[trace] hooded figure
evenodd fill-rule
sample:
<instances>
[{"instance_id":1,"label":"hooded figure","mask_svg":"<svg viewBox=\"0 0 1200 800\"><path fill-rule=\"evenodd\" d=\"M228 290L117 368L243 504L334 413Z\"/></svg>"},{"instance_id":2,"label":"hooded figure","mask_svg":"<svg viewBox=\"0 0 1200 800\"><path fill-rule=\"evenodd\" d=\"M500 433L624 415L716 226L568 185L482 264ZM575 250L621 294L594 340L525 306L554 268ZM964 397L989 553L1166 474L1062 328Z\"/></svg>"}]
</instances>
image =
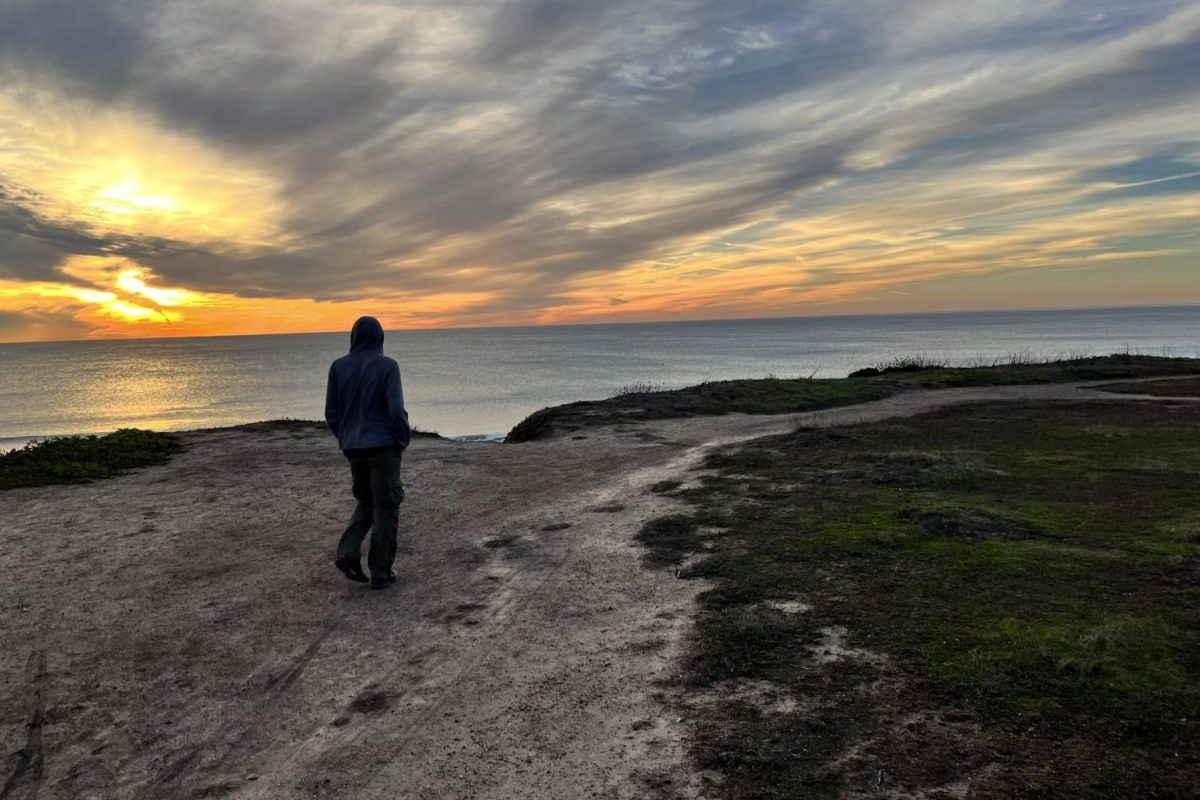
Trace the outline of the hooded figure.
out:
<instances>
[{"instance_id":1,"label":"hooded figure","mask_svg":"<svg viewBox=\"0 0 1200 800\"><path fill-rule=\"evenodd\" d=\"M325 413L327 422L343 451L399 446L402 450L410 444L411 435L407 413L404 406L401 379L397 362L383 355L384 330L374 317L360 317L352 327L350 352L332 363L329 374Z\"/></svg>"},{"instance_id":2,"label":"hooded figure","mask_svg":"<svg viewBox=\"0 0 1200 800\"><path fill-rule=\"evenodd\" d=\"M399 471L403 452L411 441L411 432L405 407L398 363L382 354L384 330L374 317L360 317L352 327L350 352L331 364L328 378L325 411L326 421L350 463L353 491L357 505L349 525L339 543L334 565L350 579L366 583L368 579L361 566L360 549L367 532L372 533L368 560L371 588L382 588L397 580L392 567L395 558L399 506L404 497Z\"/></svg>"}]
</instances>

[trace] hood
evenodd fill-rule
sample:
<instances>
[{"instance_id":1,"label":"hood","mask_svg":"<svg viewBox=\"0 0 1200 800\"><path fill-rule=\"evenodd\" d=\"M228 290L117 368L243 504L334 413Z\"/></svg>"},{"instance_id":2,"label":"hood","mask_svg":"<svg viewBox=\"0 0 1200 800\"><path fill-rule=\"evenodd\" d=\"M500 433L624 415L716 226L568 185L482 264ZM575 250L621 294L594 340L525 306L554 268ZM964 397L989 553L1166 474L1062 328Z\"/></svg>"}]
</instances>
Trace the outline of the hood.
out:
<instances>
[{"instance_id":1,"label":"hood","mask_svg":"<svg viewBox=\"0 0 1200 800\"><path fill-rule=\"evenodd\" d=\"M350 353L381 352L384 340L384 332L382 326L375 317L365 316L359 318L354 324L351 333L351 344Z\"/></svg>"}]
</instances>

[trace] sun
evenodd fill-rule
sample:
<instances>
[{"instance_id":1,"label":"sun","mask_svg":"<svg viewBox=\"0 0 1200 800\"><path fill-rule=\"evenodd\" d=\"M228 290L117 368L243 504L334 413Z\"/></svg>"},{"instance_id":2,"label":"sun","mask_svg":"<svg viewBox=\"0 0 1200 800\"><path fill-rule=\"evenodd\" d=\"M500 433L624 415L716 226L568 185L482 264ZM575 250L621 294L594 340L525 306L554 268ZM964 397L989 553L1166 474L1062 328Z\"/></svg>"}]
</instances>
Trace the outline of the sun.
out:
<instances>
[{"instance_id":1,"label":"sun","mask_svg":"<svg viewBox=\"0 0 1200 800\"><path fill-rule=\"evenodd\" d=\"M183 203L176 198L165 195L151 193L143 189L140 181L135 177L128 177L102 190L91 206L112 214L127 215L142 211L173 212L180 210Z\"/></svg>"},{"instance_id":2,"label":"sun","mask_svg":"<svg viewBox=\"0 0 1200 800\"><path fill-rule=\"evenodd\" d=\"M194 294L183 289L159 288L148 286L145 281L142 271L135 269L127 269L118 274L116 285L121 289L129 293L141 296L152 301L159 306L176 306L188 304Z\"/></svg>"}]
</instances>

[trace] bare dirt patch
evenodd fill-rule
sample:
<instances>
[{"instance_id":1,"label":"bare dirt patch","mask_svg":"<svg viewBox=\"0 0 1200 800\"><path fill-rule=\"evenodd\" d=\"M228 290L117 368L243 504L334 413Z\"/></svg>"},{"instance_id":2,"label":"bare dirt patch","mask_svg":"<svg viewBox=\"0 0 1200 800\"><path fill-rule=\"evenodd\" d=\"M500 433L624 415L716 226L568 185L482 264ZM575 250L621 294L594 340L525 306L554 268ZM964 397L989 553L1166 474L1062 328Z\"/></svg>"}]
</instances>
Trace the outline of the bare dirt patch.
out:
<instances>
[{"instance_id":1,"label":"bare dirt patch","mask_svg":"<svg viewBox=\"0 0 1200 800\"><path fill-rule=\"evenodd\" d=\"M695 459L679 457L708 440L686 430L669 445L621 435L503 447L421 438L406 455L398 584L387 592L362 591L334 570L331 552L352 508L348 471L330 436L317 428L270 425L182 434L186 448L168 463L100 483L8 491L0 527L0 605L8 610L0 642L0 750L10 797L263 797L558 798L576 796L645 797L651 783L673 798L703 794L684 756L684 724L660 702L656 686L676 660L698 586L641 567L642 548L631 537L642 521L671 503L645 490L662 473L686 472ZM45 716L30 716L33 697L45 699ZM46 670L28 673L35 645ZM653 729L630 730L649 715Z\"/></svg>"}]
</instances>

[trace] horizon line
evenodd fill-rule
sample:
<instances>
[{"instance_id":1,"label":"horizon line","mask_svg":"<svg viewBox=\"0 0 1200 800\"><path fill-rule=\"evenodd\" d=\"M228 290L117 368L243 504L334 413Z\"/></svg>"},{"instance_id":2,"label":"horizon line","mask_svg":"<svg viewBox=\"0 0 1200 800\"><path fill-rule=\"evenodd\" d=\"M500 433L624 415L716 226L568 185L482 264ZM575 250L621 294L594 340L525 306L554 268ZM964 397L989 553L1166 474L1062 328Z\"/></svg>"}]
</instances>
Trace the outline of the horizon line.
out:
<instances>
[{"instance_id":1,"label":"horizon line","mask_svg":"<svg viewBox=\"0 0 1200 800\"><path fill-rule=\"evenodd\" d=\"M478 326L385 328L385 332L463 331L513 330L525 328L566 328L699 323L710 322L742 322L805 319L829 319L971 315L1053 312L1160 309L1200 309L1200 302L1184 303L1158 303L1139 305L1062 306L984 309L827 314L803 314L757 317L729 317L593 322L536 323ZM72 339L48 339L0 341L0 346L11 345L131 341L151 341L229 338L244 338L266 336L291 336L345 334L350 333L348 327L343 330L330 330L278 333L242 333L166 336L118 336Z\"/></svg>"}]
</instances>

